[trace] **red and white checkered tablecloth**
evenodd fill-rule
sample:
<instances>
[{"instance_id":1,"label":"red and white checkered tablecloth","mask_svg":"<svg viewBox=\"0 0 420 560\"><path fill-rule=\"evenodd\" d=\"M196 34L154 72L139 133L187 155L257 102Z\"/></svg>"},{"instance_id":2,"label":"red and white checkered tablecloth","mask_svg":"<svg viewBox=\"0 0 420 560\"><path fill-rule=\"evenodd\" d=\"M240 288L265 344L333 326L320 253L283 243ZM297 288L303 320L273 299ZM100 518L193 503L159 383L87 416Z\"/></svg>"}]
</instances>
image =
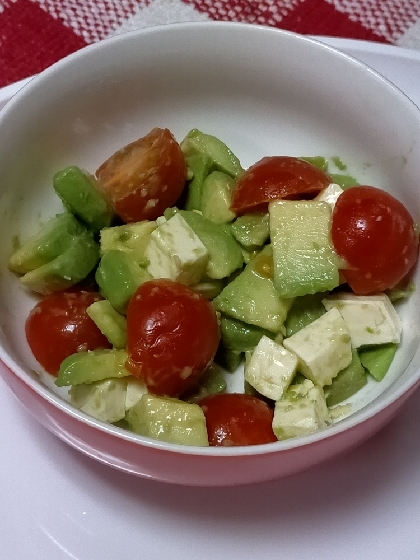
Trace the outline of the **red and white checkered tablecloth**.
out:
<instances>
[{"instance_id":1,"label":"red and white checkered tablecloth","mask_svg":"<svg viewBox=\"0 0 420 560\"><path fill-rule=\"evenodd\" d=\"M4 86L37 73L72 52L92 43L121 32L150 26L184 21L223 20L268 25L304 34L330 36L387 43L420 50L420 0L0 0L0 87Z\"/></svg>"}]
</instances>

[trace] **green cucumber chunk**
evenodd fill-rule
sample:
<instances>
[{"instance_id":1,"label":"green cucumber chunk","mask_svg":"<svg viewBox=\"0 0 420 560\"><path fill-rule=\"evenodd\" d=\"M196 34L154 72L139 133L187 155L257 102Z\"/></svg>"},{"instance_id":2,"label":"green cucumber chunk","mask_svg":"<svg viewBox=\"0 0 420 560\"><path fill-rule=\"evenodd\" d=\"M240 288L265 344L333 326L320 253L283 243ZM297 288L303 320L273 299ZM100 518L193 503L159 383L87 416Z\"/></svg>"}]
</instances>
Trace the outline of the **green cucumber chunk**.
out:
<instances>
[{"instance_id":1,"label":"green cucumber chunk","mask_svg":"<svg viewBox=\"0 0 420 560\"><path fill-rule=\"evenodd\" d=\"M111 205L107 199L100 191L97 185L97 181L95 177L76 166L69 166L55 174L53 178L53 187L56 193L62 200L72 213L79 217L92 231L99 232L101 229L110 225L114 217L114 211Z\"/></svg>"},{"instance_id":2,"label":"green cucumber chunk","mask_svg":"<svg viewBox=\"0 0 420 560\"><path fill-rule=\"evenodd\" d=\"M63 253L73 242L75 238L83 234L85 228L75 217L72 213L66 211L51 218L42 225L37 233L24 242L11 256L8 263L8 268L12 271L20 274L24 274L42 266L48 263Z\"/></svg>"},{"instance_id":3,"label":"green cucumber chunk","mask_svg":"<svg viewBox=\"0 0 420 560\"><path fill-rule=\"evenodd\" d=\"M203 216L215 223L219 224L231 222L237 215L230 209L231 204L232 192L236 184L235 180L227 174L220 171L213 171L204 180L202 188L201 209Z\"/></svg>"},{"instance_id":4,"label":"green cucumber chunk","mask_svg":"<svg viewBox=\"0 0 420 560\"><path fill-rule=\"evenodd\" d=\"M201 408L198 404L185 402L177 399L146 394L136 404L127 411L126 420L130 430L138 434L154 439L177 444L197 446L208 446L208 440L205 417Z\"/></svg>"},{"instance_id":5,"label":"green cucumber chunk","mask_svg":"<svg viewBox=\"0 0 420 560\"><path fill-rule=\"evenodd\" d=\"M209 157L212 163L211 168L226 173L232 177L235 178L242 174L243 170L239 160L231 150L220 140L214 136L202 132L197 129L192 129L186 136L180 145L185 157L187 158L193 155L201 154Z\"/></svg>"},{"instance_id":6,"label":"green cucumber chunk","mask_svg":"<svg viewBox=\"0 0 420 560\"><path fill-rule=\"evenodd\" d=\"M115 309L108 300L104 299L95 302L86 309L87 314L94 322L99 329L106 337L113 347L119 349L124 349L127 343L126 326L126 318Z\"/></svg>"},{"instance_id":7,"label":"green cucumber chunk","mask_svg":"<svg viewBox=\"0 0 420 560\"><path fill-rule=\"evenodd\" d=\"M19 279L25 287L43 295L47 295L56 291L60 291L68 288L78 283L86 278L96 265L99 259L99 246L95 241L91 232L84 228L80 235L74 237L71 244L66 250L51 261L27 273Z\"/></svg>"},{"instance_id":8,"label":"green cucumber chunk","mask_svg":"<svg viewBox=\"0 0 420 560\"><path fill-rule=\"evenodd\" d=\"M274 284L278 293L281 298L291 298L323 291L329 291L339 285L338 258L333 249L330 238L330 228L331 208L329 204L312 200L308 201L282 201L273 202L269 204L271 242L273 249L274 273Z\"/></svg>"},{"instance_id":9,"label":"green cucumber chunk","mask_svg":"<svg viewBox=\"0 0 420 560\"><path fill-rule=\"evenodd\" d=\"M100 292L112 305L116 310L123 314L127 312L128 303L138 287L144 282L151 279L151 275L126 253L118 250L110 250L104 254L100 260L95 276Z\"/></svg>"},{"instance_id":10,"label":"green cucumber chunk","mask_svg":"<svg viewBox=\"0 0 420 560\"><path fill-rule=\"evenodd\" d=\"M230 317L275 333L280 333L293 299L280 298L274 286L272 277L273 267L271 246L266 246L222 291L213 301L215 309Z\"/></svg>"},{"instance_id":11,"label":"green cucumber chunk","mask_svg":"<svg viewBox=\"0 0 420 560\"><path fill-rule=\"evenodd\" d=\"M361 348L358 350L360 361L372 377L378 381L381 381L386 375L393 360L399 344L393 343L388 343L375 346Z\"/></svg>"},{"instance_id":12,"label":"green cucumber chunk","mask_svg":"<svg viewBox=\"0 0 420 560\"><path fill-rule=\"evenodd\" d=\"M352 396L367 384L367 377L366 372L359 358L357 351L353 349L352 354L352 360L348 366L339 372L337 376L333 378L332 383L324 388L324 392L326 397L327 406L333 406L338 404Z\"/></svg>"},{"instance_id":13,"label":"green cucumber chunk","mask_svg":"<svg viewBox=\"0 0 420 560\"><path fill-rule=\"evenodd\" d=\"M61 364L55 384L59 387L76 385L96 382L111 378L117 378L128 377L130 374L125 367L127 359L127 351L119 349L98 349L100 350L78 352L65 358Z\"/></svg>"}]
</instances>

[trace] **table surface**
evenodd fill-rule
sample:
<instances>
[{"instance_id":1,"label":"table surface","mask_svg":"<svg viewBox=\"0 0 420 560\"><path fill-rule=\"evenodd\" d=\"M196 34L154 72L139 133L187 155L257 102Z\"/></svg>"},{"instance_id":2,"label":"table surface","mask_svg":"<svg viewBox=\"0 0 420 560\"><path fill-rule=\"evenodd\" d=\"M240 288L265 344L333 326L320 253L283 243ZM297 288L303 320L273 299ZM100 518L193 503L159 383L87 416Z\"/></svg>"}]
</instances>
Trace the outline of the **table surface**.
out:
<instances>
[{"instance_id":1,"label":"table surface","mask_svg":"<svg viewBox=\"0 0 420 560\"><path fill-rule=\"evenodd\" d=\"M0 407L2 414L0 439L0 558L18 560L148 560L167 558L181 560L193 556L205 560L236 560L286 558L290 560L418 560L420 556L420 534L417 526L420 516L420 392L416 393L393 421L372 439L353 451L301 474L282 480L240 488L184 488L137 478L102 465L68 446L39 425L17 401L0 379ZM325 42L367 63L390 79L420 106L420 52L379 43L341 39L320 38ZM0 91L0 107L17 88L10 86Z\"/></svg>"},{"instance_id":2,"label":"table surface","mask_svg":"<svg viewBox=\"0 0 420 560\"><path fill-rule=\"evenodd\" d=\"M317 35L371 41L420 50L420 0L154 0L0 0L0 88L37 73L69 54L87 45L118 33L155 25L186 21L223 20L272 26L304 34Z\"/></svg>"}]
</instances>

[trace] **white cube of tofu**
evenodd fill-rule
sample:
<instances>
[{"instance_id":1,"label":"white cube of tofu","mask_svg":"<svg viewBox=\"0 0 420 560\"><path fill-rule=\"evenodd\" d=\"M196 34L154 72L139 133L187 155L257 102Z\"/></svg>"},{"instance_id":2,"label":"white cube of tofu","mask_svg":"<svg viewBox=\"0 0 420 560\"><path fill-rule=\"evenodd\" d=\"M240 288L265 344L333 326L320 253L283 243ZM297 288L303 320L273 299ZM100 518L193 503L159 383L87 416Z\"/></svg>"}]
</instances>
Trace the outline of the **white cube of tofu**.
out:
<instances>
[{"instance_id":1,"label":"white cube of tofu","mask_svg":"<svg viewBox=\"0 0 420 560\"><path fill-rule=\"evenodd\" d=\"M263 335L245 366L245 380L261 394L271 399L276 401L281 398L285 390L290 384L296 372L298 361L296 354L290 352L280 344Z\"/></svg>"},{"instance_id":2,"label":"white cube of tofu","mask_svg":"<svg viewBox=\"0 0 420 560\"><path fill-rule=\"evenodd\" d=\"M309 434L324 428L332 422L325 399L323 390L307 379L303 383L290 386L283 398L276 402L275 406L272 426L276 437L280 440L288 439Z\"/></svg>"},{"instance_id":3,"label":"white cube of tofu","mask_svg":"<svg viewBox=\"0 0 420 560\"><path fill-rule=\"evenodd\" d=\"M341 293L324 299L323 304L327 310L335 308L340 312L346 324L350 334L352 346L355 348L366 345L372 345L388 343L399 343L401 338L402 328L402 324L400 319L391 302L386 294L381 294L370 296L359 296L349 293Z\"/></svg>"},{"instance_id":4,"label":"white cube of tofu","mask_svg":"<svg viewBox=\"0 0 420 560\"><path fill-rule=\"evenodd\" d=\"M331 183L318 194L314 199L318 201L327 202L331 207L333 209L338 198L343 192L343 189L337 184Z\"/></svg>"},{"instance_id":5,"label":"white cube of tofu","mask_svg":"<svg viewBox=\"0 0 420 560\"><path fill-rule=\"evenodd\" d=\"M319 318L288 338L283 339L283 346L298 356L298 370L306 377L320 387L331 384L333 378L343 369L349 365L352 359L352 350L350 334L340 313L336 308L332 308Z\"/></svg>"},{"instance_id":6,"label":"white cube of tofu","mask_svg":"<svg viewBox=\"0 0 420 560\"><path fill-rule=\"evenodd\" d=\"M126 411L125 405L126 397L127 383L126 379L121 379L114 378L88 384L73 385L70 390L71 403L77 408L90 415L102 421L112 423L124 418Z\"/></svg>"},{"instance_id":7,"label":"white cube of tofu","mask_svg":"<svg viewBox=\"0 0 420 560\"><path fill-rule=\"evenodd\" d=\"M152 232L146 251L146 257L149 262L148 271L153 278L167 278L187 285L191 285L199 282L205 272L209 256L206 248L199 238L181 215L177 212L173 217L161 224Z\"/></svg>"},{"instance_id":8,"label":"white cube of tofu","mask_svg":"<svg viewBox=\"0 0 420 560\"><path fill-rule=\"evenodd\" d=\"M125 405L126 411L132 407L140 400L142 396L148 392L147 386L141 380L134 377L128 377L127 380L127 388L125 401Z\"/></svg>"}]
</instances>

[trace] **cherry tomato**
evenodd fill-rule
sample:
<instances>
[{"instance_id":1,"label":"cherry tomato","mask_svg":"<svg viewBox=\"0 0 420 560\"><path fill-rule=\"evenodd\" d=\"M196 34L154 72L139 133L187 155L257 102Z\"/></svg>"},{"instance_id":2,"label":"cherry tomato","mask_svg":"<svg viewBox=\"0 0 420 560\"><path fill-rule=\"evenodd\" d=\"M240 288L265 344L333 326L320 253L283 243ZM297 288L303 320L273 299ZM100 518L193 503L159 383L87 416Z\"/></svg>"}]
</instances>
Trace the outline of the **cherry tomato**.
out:
<instances>
[{"instance_id":1,"label":"cherry tomato","mask_svg":"<svg viewBox=\"0 0 420 560\"><path fill-rule=\"evenodd\" d=\"M268 202L278 199L296 199L314 196L331 183L330 177L320 169L305 161L294 157L284 156L272 156L263 158L249 168L238 180L232 196L231 208L237 214L267 210Z\"/></svg>"},{"instance_id":2,"label":"cherry tomato","mask_svg":"<svg viewBox=\"0 0 420 560\"><path fill-rule=\"evenodd\" d=\"M127 346L129 357L127 365L132 374L142 379L152 393L176 398L195 385L202 374L213 360L220 338L217 316L211 304L202 296L187 286L169 280L159 279L145 282L139 287L129 303L127 314Z\"/></svg>"},{"instance_id":3,"label":"cherry tomato","mask_svg":"<svg viewBox=\"0 0 420 560\"><path fill-rule=\"evenodd\" d=\"M86 312L86 308L96 301L103 298L97 293L85 291L66 291L54 293L45 297L37 303L31 311L26 321L25 328L27 341L35 358L47 372L53 375L57 375L61 362L68 356L82 350L93 350L97 348L108 348L112 346Z\"/></svg>"},{"instance_id":4,"label":"cherry tomato","mask_svg":"<svg viewBox=\"0 0 420 560\"><path fill-rule=\"evenodd\" d=\"M380 292L393 287L406 276L417 260L418 242L412 217L404 206L390 194L372 186L355 186L344 191L337 200L332 216L332 239L335 250L346 262L347 266L342 272L348 284L355 293L361 295Z\"/></svg>"},{"instance_id":5,"label":"cherry tomato","mask_svg":"<svg viewBox=\"0 0 420 560\"><path fill-rule=\"evenodd\" d=\"M210 446L237 446L262 444L278 441L272 429L273 411L264 401L251 395L236 393L211 395L201 399L199 403L204 412Z\"/></svg>"},{"instance_id":6,"label":"cherry tomato","mask_svg":"<svg viewBox=\"0 0 420 560\"><path fill-rule=\"evenodd\" d=\"M186 168L185 159L179 145L168 129L155 128L144 137L120 149L99 167L96 174L100 187L109 199L117 215L125 222L132 222L146 220L153 220L162 215L165 209L174 205L180 196L184 187L186 178Z\"/></svg>"}]
</instances>

